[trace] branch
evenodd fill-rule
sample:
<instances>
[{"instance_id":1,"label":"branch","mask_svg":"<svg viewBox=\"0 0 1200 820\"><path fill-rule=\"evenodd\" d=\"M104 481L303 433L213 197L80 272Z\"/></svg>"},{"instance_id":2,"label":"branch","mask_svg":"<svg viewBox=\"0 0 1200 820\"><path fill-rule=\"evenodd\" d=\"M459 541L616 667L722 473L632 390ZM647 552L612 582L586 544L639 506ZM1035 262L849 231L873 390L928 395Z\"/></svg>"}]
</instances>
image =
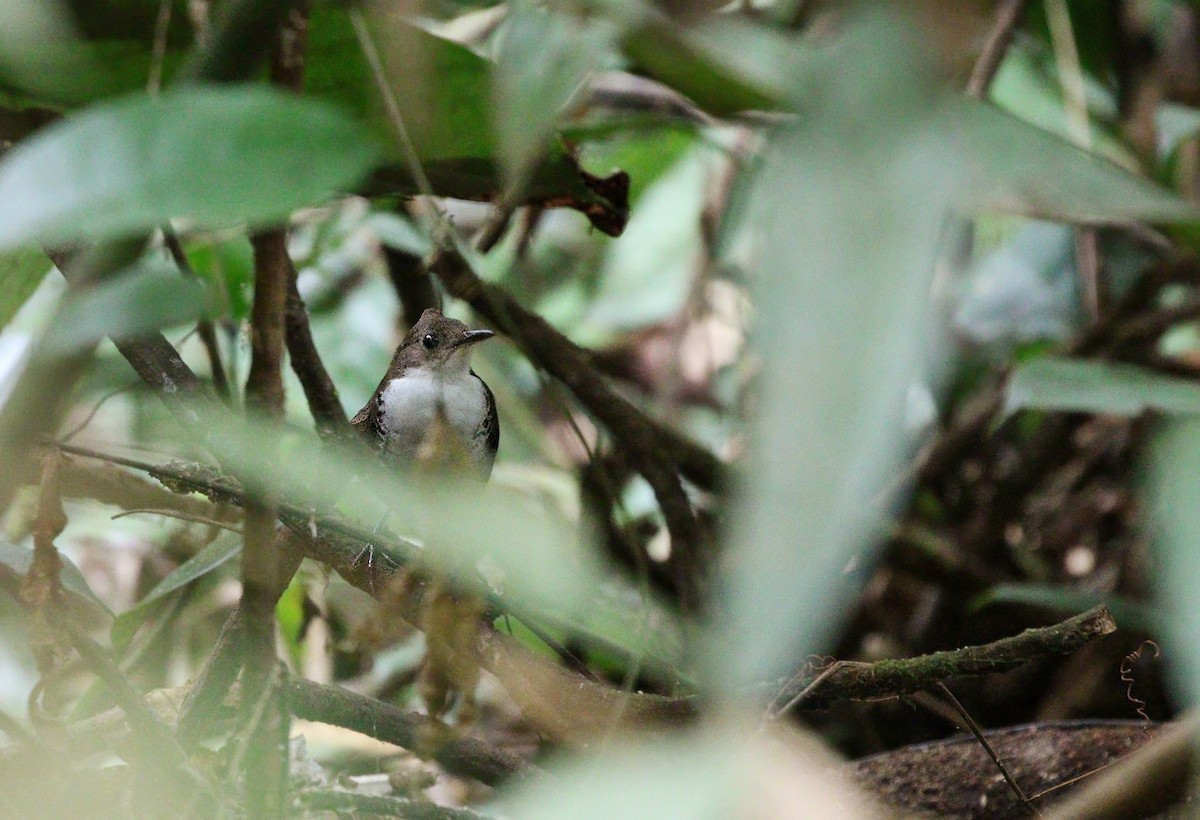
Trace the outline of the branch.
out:
<instances>
[{"instance_id":1,"label":"branch","mask_svg":"<svg viewBox=\"0 0 1200 820\"><path fill-rule=\"evenodd\" d=\"M839 700L873 700L894 698L925 690L947 679L1006 671L1032 660L1070 653L1096 638L1114 632L1117 627L1106 607L1100 606L1058 624L1046 627L1026 630L1018 635L983 645L933 653L908 659L888 660L871 663L839 661L822 671L790 684L773 701L778 702L793 693L786 705L770 715L775 719L797 705L807 709L819 709Z\"/></svg>"},{"instance_id":2,"label":"branch","mask_svg":"<svg viewBox=\"0 0 1200 820\"><path fill-rule=\"evenodd\" d=\"M532 722L556 738L586 742L611 730L615 721L645 728L684 725L695 717L697 705L690 699L626 692L606 684L593 682L545 657L536 654L517 641L492 629L481 629L476 649L484 667L497 676ZM278 508L279 517L293 531L296 547L307 557L330 567L352 585L379 599L384 596L397 572L420 552L418 547L383 532L371 532L330 516L313 515L310 511L281 502ZM110 461L147 472L178 492L201 492L215 502L245 506L245 497L238 483L205 467L184 468L176 464L160 466L109 455L72 445L58 444L63 452ZM411 595L388 599L391 610L413 625L420 623L421 595ZM373 560L363 559L366 545L372 545ZM215 684L203 687L223 694L224 688ZM185 716L191 713L185 703Z\"/></svg>"},{"instance_id":3,"label":"branch","mask_svg":"<svg viewBox=\"0 0 1200 820\"><path fill-rule=\"evenodd\" d=\"M258 718L262 728L246 737L244 805L249 816L282 817L286 813L288 780L287 721L273 676L278 664L275 646L275 608L279 597L299 565L299 558L283 550L283 540L275 537L276 506L273 499L260 496L246 505L240 610L242 618L241 643L243 650L243 719ZM245 391L247 408L275 421L283 419L285 399L282 372L289 271L285 231L278 227L253 236L255 281L250 330L252 358ZM254 715L245 710L254 707Z\"/></svg>"},{"instance_id":4,"label":"branch","mask_svg":"<svg viewBox=\"0 0 1200 820\"><path fill-rule=\"evenodd\" d=\"M421 757L434 759L450 773L473 778L491 786L513 779L524 780L540 774L540 769L516 756L479 739L448 728L438 721L406 711L387 703L334 686L294 678L287 683L289 704L295 717L344 727L388 743L406 748Z\"/></svg>"},{"instance_id":5,"label":"branch","mask_svg":"<svg viewBox=\"0 0 1200 820\"><path fill-rule=\"evenodd\" d=\"M420 258L401 250L385 246L383 250L390 279L399 298L406 327L412 327L426 308L440 308L440 301L429 272Z\"/></svg>"},{"instance_id":6,"label":"branch","mask_svg":"<svg viewBox=\"0 0 1200 820\"><path fill-rule=\"evenodd\" d=\"M1002 62L1014 37L1016 28L1029 0L1000 0L997 6L996 16L981 53L973 67L966 89L967 94L977 99L985 99L992 81Z\"/></svg>"},{"instance_id":7,"label":"branch","mask_svg":"<svg viewBox=\"0 0 1200 820\"><path fill-rule=\"evenodd\" d=\"M208 357L214 386L217 393L227 405L231 400L231 391L221 356L214 325L211 319L201 318L197 323L197 332ZM168 226L163 231L165 245L180 272L186 277L196 281L198 278L187 257L179 238Z\"/></svg>"},{"instance_id":8,"label":"branch","mask_svg":"<svg viewBox=\"0 0 1200 820\"><path fill-rule=\"evenodd\" d=\"M677 465L683 475L704 489L715 489L722 481L723 466L713 454L674 430L652 419L613 390L591 364L591 354L568 339L537 314L524 308L500 286L482 281L457 251L441 246L428 266L441 280L450 294L471 304L473 308L517 342L532 360L566 385L585 406L607 427L626 449L637 454Z\"/></svg>"},{"instance_id":9,"label":"branch","mask_svg":"<svg viewBox=\"0 0 1200 820\"><path fill-rule=\"evenodd\" d=\"M337 389L323 363L314 341L305 304L298 290L295 266L288 257L288 289L286 311L286 340L291 366L302 386L319 435L325 438L342 436L350 433L349 421L339 398Z\"/></svg>"},{"instance_id":10,"label":"branch","mask_svg":"<svg viewBox=\"0 0 1200 820\"><path fill-rule=\"evenodd\" d=\"M299 792L296 797L297 802L307 809L321 813L334 812L336 816L358 817L363 816L401 817L407 820L485 820L492 815L483 815L469 809L446 807L428 801L347 791L322 791L312 790Z\"/></svg>"}]
</instances>

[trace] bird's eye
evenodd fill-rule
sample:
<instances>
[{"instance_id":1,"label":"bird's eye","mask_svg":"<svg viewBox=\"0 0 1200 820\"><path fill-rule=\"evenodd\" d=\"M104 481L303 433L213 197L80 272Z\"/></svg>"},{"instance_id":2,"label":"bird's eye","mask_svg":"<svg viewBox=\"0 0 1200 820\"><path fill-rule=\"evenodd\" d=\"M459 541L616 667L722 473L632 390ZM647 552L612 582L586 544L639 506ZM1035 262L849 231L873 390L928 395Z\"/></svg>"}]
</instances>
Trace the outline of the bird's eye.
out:
<instances>
[{"instance_id":1,"label":"bird's eye","mask_svg":"<svg viewBox=\"0 0 1200 820\"><path fill-rule=\"evenodd\" d=\"M435 347L437 342L436 337L432 334L426 334L422 340L422 344L426 350L431 350Z\"/></svg>"}]
</instances>

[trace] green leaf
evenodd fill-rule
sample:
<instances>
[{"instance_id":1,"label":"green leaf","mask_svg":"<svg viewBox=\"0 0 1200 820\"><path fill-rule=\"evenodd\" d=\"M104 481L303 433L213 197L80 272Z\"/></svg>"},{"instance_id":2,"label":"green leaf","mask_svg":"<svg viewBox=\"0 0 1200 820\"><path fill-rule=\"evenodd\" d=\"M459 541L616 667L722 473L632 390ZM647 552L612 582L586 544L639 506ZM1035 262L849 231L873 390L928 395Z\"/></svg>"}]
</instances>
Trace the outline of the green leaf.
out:
<instances>
[{"instance_id":1,"label":"green leaf","mask_svg":"<svg viewBox=\"0 0 1200 820\"><path fill-rule=\"evenodd\" d=\"M1200 383L1164 375L1134 365L1046 356L1019 365L1010 377L1005 398L1005 412L1012 413L1026 408L1132 416L1151 410L1180 414L1200 414Z\"/></svg>"},{"instance_id":2,"label":"green leaf","mask_svg":"<svg viewBox=\"0 0 1200 820\"><path fill-rule=\"evenodd\" d=\"M581 18L540 10L526 0L511 4L506 29L494 73L494 98L492 112L507 184L511 185L524 178L549 146L563 108L579 89L587 73L601 61L605 44L594 26L589 28Z\"/></svg>"},{"instance_id":3,"label":"green leaf","mask_svg":"<svg viewBox=\"0 0 1200 820\"><path fill-rule=\"evenodd\" d=\"M1103 224L1136 221L1173 223L1200 221L1200 209L1179 196L1103 158L1075 146L986 103L963 98L952 110L951 128L956 128L972 158L973 178L965 188L961 206L970 211L997 210L1056 220L1090 224Z\"/></svg>"},{"instance_id":4,"label":"green leaf","mask_svg":"<svg viewBox=\"0 0 1200 820\"><path fill-rule=\"evenodd\" d=\"M717 116L729 115L749 110L774 110L801 96L808 76L796 69L809 56L806 47L795 38L780 34L778 30L747 20L724 15L709 15L700 23L687 28L641 0L597 0L597 4L623 28L622 47L641 70L685 95L703 109Z\"/></svg>"},{"instance_id":5,"label":"green leaf","mask_svg":"<svg viewBox=\"0 0 1200 820\"><path fill-rule=\"evenodd\" d=\"M396 12L380 8L365 14L372 42L388 75L390 100L384 100L354 31L349 10L330 3L312 9L305 76L305 93L337 102L364 122L386 148L388 159L399 160L404 156L395 125L388 114L388 103L396 104L419 157L426 162L443 159L490 158L495 154L489 111L492 66L489 61L460 44L429 33Z\"/></svg>"},{"instance_id":6,"label":"green leaf","mask_svg":"<svg viewBox=\"0 0 1200 820\"><path fill-rule=\"evenodd\" d=\"M719 739L711 729L706 732L690 731L681 736L629 746L605 749L599 756L567 762L553 779L516 789L505 797L502 815L527 820L557 820L568 817L578 820L604 820L624 817L630 820L679 820L730 816L730 807L738 805L738 787L744 767L735 765L733 757L734 738Z\"/></svg>"},{"instance_id":7,"label":"green leaf","mask_svg":"<svg viewBox=\"0 0 1200 820\"><path fill-rule=\"evenodd\" d=\"M761 233L760 263L753 275L761 313L756 319L756 336L762 361L757 417L742 485L742 506L733 524L724 630L708 649L710 672L730 692L783 673L791 658L822 650L862 580L847 567L868 565L881 510L877 498L906 444L902 419L907 395L919 372L933 262L942 226L964 172L960 151L941 126L945 101L931 95L921 61L928 48L897 4L882 4L848 24L841 38L827 49L819 76L823 84L802 118L778 135L758 176L748 219ZM730 646L737 646L738 663L729 663Z\"/></svg>"},{"instance_id":8,"label":"green leaf","mask_svg":"<svg viewBox=\"0 0 1200 820\"><path fill-rule=\"evenodd\" d=\"M610 820L693 820L736 817L758 818L777 817L871 817L879 813L846 780L832 775L839 764L814 741L784 732L754 731L753 724L738 724L730 712L724 720L709 720L708 725L631 742L598 744L596 753L561 763L552 777L528 781L501 796L500 815L525 820Z\"/></svg>"},{"instance_id":9,"label":"green leaf","mask_svg":"<svg viewBox=\"0 0 1200 820\"><path fill-rule=\"evenodd\" d=\"M997 584L972 599L969 604L970 611L975 612L991 606L1009 604L1039 607L1067 614L1079 614L1100 604L1107 606L1119 626L1123 629L1159 634L1161 630L1161 619L1153 608L1145 604L1118 595L1096 590L1074 589L1058 585L1048 585L1028 583Z\"/></svg>"},{"instance_id":10,"label":"green leaf","mask_svg":"<svg viewBox=\"0 0 1200 820\"><path fill-rule=\"evenodd\" d=\"M404 156L396 125L387 114L389 106L395 104L433 191L445 196L472 199L491 199L499 190L498 149L492 121L493 64L464 46L430 33L394 11L376 5L367 17L372 43L384 64L390 99L381 97L377 82L360 47L347 9L330 3L312 9L305 86L306 93L339 102L358 117L385 146L387 165L376 170L366 192L371 195L419 193L419 187ZM550 139L548 154L530 181L526 194L530 200L548 200L604 217L594 223L606 232L613 233L609 218L620 224L625 203L622 197L584 177L564 143Z\"/></svg>"},{"instance_id":11,"label":"green leaf","mask_svg":"<svg viewBox=\"0 0 1200 820\"><path fill-rule=\"evenodd\" d=\"M43 251L39 249L26 247L0 253L0 328L5 327L35 291L52 268L52 264Z\"/></svg>"},{"instance_id":12,"label":"green leaf","mask_svg":"<svg viewBox=\"0 0 1200 820\"><path fill-rule=\"evenodd\" d=\"M112 625L111 638L114 645L119 648L126 646L143 623L157 611L157 607L166 597L212 572L241 552L242 540L234 534L228 533L220 536L162 579L137 605L116 617Z\"/></svg>"},{"instance_id":13,"label":"green leaf","mask_svg":"<svg viewBox=\"0 0 1200 820\"><path fill-rule=\"evenodd\" d=\"M214 313L216 304L211 291L198 281L182 277L175 268L165 262L145 262L128 271L82 293L72 292L64 302L56 321L48 331L46 353L64 355L96 343L105 337L122 338L136 337L149 331L180 325Z\"/></svg>"},{"instance_id":14,"label":"green leaf","mask_svg":"<svg viewBox=\"0 0 1200 820\"><path fill-rule=\"evenodd\" d=\"M160 0L67 0L61 3L46 3L39 0L6 0L3 9L4 26L0 27L0 102L15 109L30 106L58 109L69 108L110 96L145 88L151 74ZM168 77L183 58L183 49L195 39L187 15L186 0L169 0L174 7L167 33L167 47L163 60L163 75Z\"/></svg>"},{"instance_id":15,"label":"green leaf","mask_svg":"<svg viewBox=\"0 0 1200 820\"><path fill-rule=\"evenodd\" d=\"M41 131L14 147L0 163L0 247L29 243L111 238L147 232L173 218L186 218L207 227L244 221L259 224L286 218L293 209L320 200L357 183L373 165L378 151L357 125L328 106L266 88L196 88L168 93L157 99L140 96L102 104Z\"/></svg>"}]
</instances>

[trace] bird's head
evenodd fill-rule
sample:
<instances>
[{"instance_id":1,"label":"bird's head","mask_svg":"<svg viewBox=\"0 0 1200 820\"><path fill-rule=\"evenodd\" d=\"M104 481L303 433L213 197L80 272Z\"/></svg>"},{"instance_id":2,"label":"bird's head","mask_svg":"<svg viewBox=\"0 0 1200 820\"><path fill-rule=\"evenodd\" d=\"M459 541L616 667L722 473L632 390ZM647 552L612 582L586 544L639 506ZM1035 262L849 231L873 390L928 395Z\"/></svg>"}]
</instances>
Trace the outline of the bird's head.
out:
<instances>
[{"instance_id":1,"label":"bird's head","mask_svg":"<svg viewBox=\"0 0 1200 820\"><path fill-rule=\"evenodd\" d=\"M475 344L492 337L493 331L484 329L472 330L463 322L445 316L438 310L430 308L424 311L401 345L400 353L405 366L426 369L445 377L465 376L470 371L470 358Z\"/></svg>"}]
</instances>

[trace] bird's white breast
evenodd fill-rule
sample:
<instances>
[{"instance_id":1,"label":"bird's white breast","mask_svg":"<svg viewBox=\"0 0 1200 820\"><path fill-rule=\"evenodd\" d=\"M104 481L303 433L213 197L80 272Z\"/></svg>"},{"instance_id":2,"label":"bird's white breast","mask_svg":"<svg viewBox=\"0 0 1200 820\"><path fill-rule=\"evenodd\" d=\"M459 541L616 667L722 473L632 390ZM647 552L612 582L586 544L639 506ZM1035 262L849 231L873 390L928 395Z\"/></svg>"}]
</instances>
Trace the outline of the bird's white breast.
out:
<instances>
[{"instance_id":1,"label":"bird's white breast","mask_svg":"<svg viewBox=\"0 0 1200 820\"><path fill-rule=\"evenodd\" d=\"M403 377L394 379L386 385L380 396L380 419L388 453L400 459L411 459L415 456L435 420L440 406L450 427L459 435L472 461L477 463L488 457L486 435L480 435L488 410L485 388L480 380L469 373L451 378L440 378L428 370L410 368Z\"/></svg>"}]
</instances>

